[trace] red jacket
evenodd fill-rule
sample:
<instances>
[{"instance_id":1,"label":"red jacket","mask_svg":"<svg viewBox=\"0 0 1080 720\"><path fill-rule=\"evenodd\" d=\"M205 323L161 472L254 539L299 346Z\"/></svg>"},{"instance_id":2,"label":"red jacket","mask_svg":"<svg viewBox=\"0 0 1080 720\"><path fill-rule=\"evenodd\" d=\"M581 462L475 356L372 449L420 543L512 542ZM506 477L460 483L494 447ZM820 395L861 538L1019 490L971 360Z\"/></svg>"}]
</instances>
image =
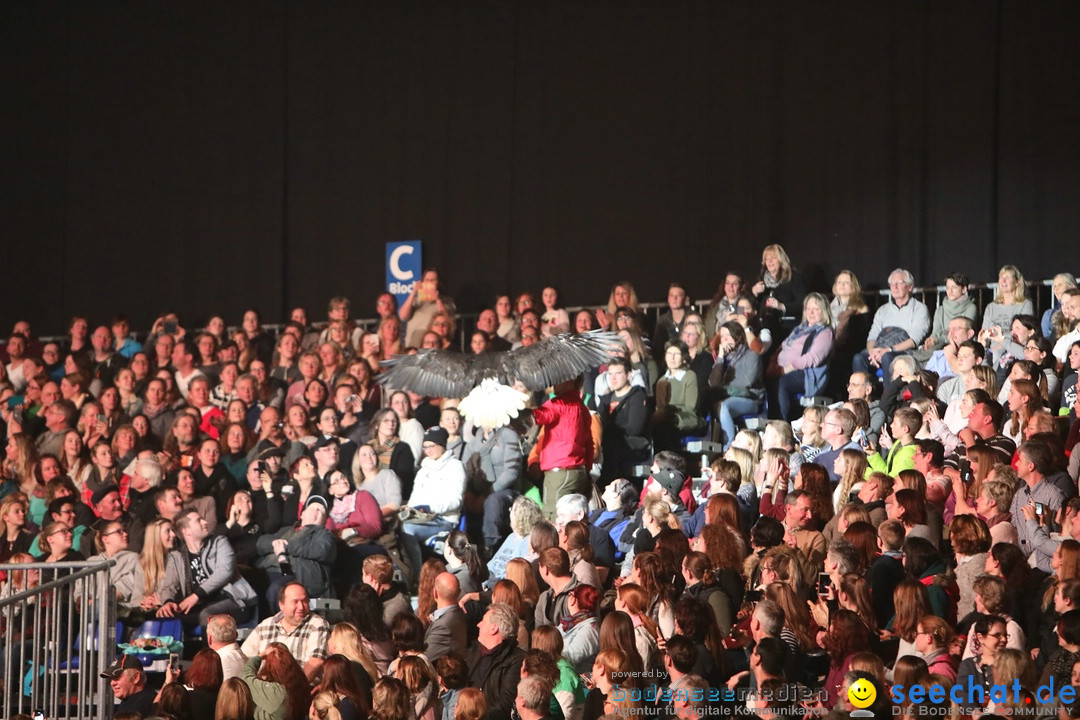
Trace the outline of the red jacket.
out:
<instances>
[{"instance_id":1,"label":"red jacket","mask_svg":"<svg viewBox=\"0 0 1080 720\"><path fill-rule=\"evenodd\" d=\"M587 471L591 466L593 461L593 443L590 430L591 426L590 413L582 401L578 393L574 391L548 400L533 411L533 417L536 423L545 428L546 441L540 453L540 469L546 471L555 468L584 467Z\"/></svg>"}]
</instances>

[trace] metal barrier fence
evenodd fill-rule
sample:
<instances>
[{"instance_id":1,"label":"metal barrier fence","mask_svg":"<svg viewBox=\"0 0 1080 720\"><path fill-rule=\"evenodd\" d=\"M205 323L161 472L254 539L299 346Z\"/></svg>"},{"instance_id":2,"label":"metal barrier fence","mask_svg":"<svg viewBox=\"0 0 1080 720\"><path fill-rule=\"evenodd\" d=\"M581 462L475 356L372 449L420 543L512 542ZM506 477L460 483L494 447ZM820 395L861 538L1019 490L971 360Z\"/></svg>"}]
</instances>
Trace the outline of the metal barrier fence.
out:
<instances>
[{"instance_id":1,"label":"metal barrier fence","mask_svg":"<svg viewBox=\"0 0 1080 720\"><path fill-rule=\"evenodd\" d=\"M4 578L0 586L0 622L2 626L1 677L3 682L0 718L9 718L19 712L30 713L40 710L50 720L113 718L113 697L109 681L99 676L112 662L117 639L115 625L116 609L115 594L110 581L110 568L116 561L79 562L0 564Z\"/></svg>"}]
</instances>

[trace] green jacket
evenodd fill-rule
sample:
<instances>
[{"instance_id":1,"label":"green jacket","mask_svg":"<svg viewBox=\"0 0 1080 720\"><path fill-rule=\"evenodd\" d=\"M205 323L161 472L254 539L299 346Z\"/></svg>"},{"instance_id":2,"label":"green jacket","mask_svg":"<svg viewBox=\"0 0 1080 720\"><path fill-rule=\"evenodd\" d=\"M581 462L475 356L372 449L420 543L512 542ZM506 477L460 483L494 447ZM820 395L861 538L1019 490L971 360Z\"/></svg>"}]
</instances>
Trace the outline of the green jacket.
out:
<instances>
[{"instance_id":1,"label":"green jacket","mask_svg":"<svg viewBox=\"0 0 1080 720\"><path fill-rule=\"evenodd\" d=\"M868 456L869 471L876 471L883 472L893 477L903 470L914 469L914 456L918 446L914 443L904 446L897 442L891 447L887 457L883 459L879 453L874 453Z\"/></svg>"},{"instance_id":2,"label":"green jacket","mask_svg":"<svg viewBox=\"0 0 1080 720\"><path fill-rule=\"evenodd\" d=\"M255 707L254 714L254 720L288 720L288 704L289 700L285 687L279 683L265 680L257 679L256 675L262 661L262 657L256 656L248 659L239 676L249 687Z\"/></svg>"}]
</instances>

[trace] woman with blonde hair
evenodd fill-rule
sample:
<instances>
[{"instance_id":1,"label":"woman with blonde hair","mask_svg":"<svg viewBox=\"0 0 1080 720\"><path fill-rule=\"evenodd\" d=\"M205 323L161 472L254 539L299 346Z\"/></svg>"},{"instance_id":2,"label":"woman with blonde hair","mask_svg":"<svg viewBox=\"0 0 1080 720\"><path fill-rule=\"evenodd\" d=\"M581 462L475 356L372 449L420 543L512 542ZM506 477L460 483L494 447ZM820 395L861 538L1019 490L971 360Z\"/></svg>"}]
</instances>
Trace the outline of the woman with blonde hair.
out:
<instances>
[{"instance_id":1,"label":"woman with blonde hair","mask_svg":"<svg viewBox=\"0 0 1080 720\"><path fill-rule=\"evenodd\" d=\"M218 693L215 709L214 720L253 720L254 708L251 692L246 683L238 677L226 679Z\"/></svg>"},{"instance_id":2,"label":"woman with blonde hair","mask_svg":"<svg viewBox=\"0 0 1080 720\"><path fill-rule=\"evenodd\" d=\"M585 703L584 718L598 718L605 714L607 704L618 694L621 698L629 695L625 690L631 688L642 688L643 678L635 673L627 652L617 647L610 647L600 651L597 655L586 684L590 689ZM623 690L619 692L616 688Z\"/></svg>"},{"instance_id":3,"label":"woman with blonde hair","mask_svg":"<svg viewBox=\"0 0 1080 720\"><path fill-rule=\"evenodd\" d=\"M441 703L439 697L439 687L438 678L430 664L423 658L413 655L405 655L399 659L395 675L398 679L402 680L411 694L415 720L438 720L441 716Z\"/></svg>"},{"instance_id":4,"label":"woman with blonde hair","mask_svg":"<svg viewBox=\"0 0 1080 720\"><path fill-rule=\"evenodd\" d=\"M384 677L377 682L373 690L373 708L368 720L408 720L414 717L411 695L405 683L394 677Z\"/></svg>"},{"instance_id":5,"label":"woman with blonde hair","mask_svg":"<svg viewBox=\"0 0 1080 720\"><path fill-rule=\"evenodd\" d=\"M356 626L348 622L340 622L335 624L328 639L327 650L329 654L340 654L354 664L354 670L362 670L369 679L369 686L382 675L377 666L373 657L363 643L363 640Z\"/></svg>"},{"instance_id":6,"label":"woman with blonde hair","mask_svg":"<svg viewBox=\"0 0 1080 720\"><path fill-rule=\"evenodd\" d=\"M454 710L453 720L483 720L487 712L488 705L486 696L481 689L474 687L461 688Z\"/></svg>"},{"instance_id":7,"label":"woman with blonde hair","mask_svg":"<svg viewBox=\"0 0 1080 720\"><path fill-rule=\"evenodd\" d=\"M692 313L688 313L681 330L679 338L687 347L689 355L688 368L693 371L697 378L699 391L699 396L703 396L704 390L707 386L708 379L714 360L712 353L709 349L704 325L699 315Z\"/></svg>"},{"instance_id":8,"label":"woman with blonde hair","mask_svg":"<svg viewBox=\"0 0 1080 720\"><path fill-rule=\"evenodd\" d=\"M834 507L838 513L850 502L852 493L857 491L857 485L861 483L864 477L868 466L866 453L861 450L848 448L841 451L836 457L833 464L833 472L841 476L833 496Z\"/></svg>"},{"instance_id":9,"label":"woman with blonde hair","mask_svg":"<svg viewBox=\"0 0 1080 720\"><path fill-rule=\"evenodd\" d=\"M143 610L155 609L163 604L158 592L162 589L165 579L166 558L176 545L176 534L171 521L161 518L150 521L145 530L144 541L139 563L142 569L144 584L142 606Z\"/></svg>"},{"instance_id":10,"label":"woman with blonde hair","mask_svg":"<svg viewBox=\"0 0 1080 720\"><path fill-rule=\"evenodd\" d=\"M30 552L35 536L26 529L26 521L28 506L25 496L21 492L17 492L4 498L0 506L0 563L8 562L13 555Z\"/></svg>"},{"instance_id":11,"label":"woman with blonde hair","mask_svg":"<svg viewBox=\"0 0 1080 720\"><path fill-rule=\"evenodd\" d=\"M12 484L15 488L29 495L37 485L33 469L38 460L38 453L32 437L26 433L21 432L13 434L9 437L2 466L2 472L4 480Z\"/></svg>"},{"instance_id":12,"label":"woman with blonde hair","mask_svg":"<svg viewBox=\"0 0 1080 720\"><path fill-rule=\"evenodd\" d=\"M827 301L817 292L808 294L803 302L802 321L782 342L779 350L773 357L767 373L771 400L779 401L773 414L786 422L794 419L792 412L799 407L796 402L797 396L802 394L809 398L822 392L827 378L826 367L834 342L832 322Z\"/></svg>"},{"instance_id":13,"label":"woman with blonde hair","mask_svg":"<svg viewBox=\"0 0 1080 720\"><path fill-rule=\"evenodd\" d=\"M833 298L830 302L829 307L833 326L839 339L845 325L852 316L868 313L868 307L863 297L861 284L857 277L852 271L844 269L837 274L832 287Z\"/></svg>"},{"instance_id":14,"label":"woman with blonde hair","mask_svg":"<svg viewBox=\"0 0 1080 720\"><path fill-rule=\"evenodd\" d=\"M630 310L636 315L639 310L639 302L632 283L624 280L618 283L612 288L606 308L598 308L595 314L599 327L606 330L614 324L616 311L620 308L626 308Z\"/></svg>"},{"instance_id":15,"label":"woman with blonde hair","mask_svg":"<svg viewBox=\"0 0 1080 720\"><path fill-rule=\"evenodd\" d=\"M806 580L803 575L801 559L796 550L783 544L771 548L762 556L758 569L759 585L756 589L764 590L770 583L779 582L789 585L798 597L806 597L807 587Z\"/></svg>"},{"instance_id":16,"label":"woman with blonde hair","mask_svg":"<svg viewBox=\"0 0 1080 720\"><path fill-rule=\"evenodd\" d=\"M1008 330L1014 317L1018 315L1034 315L1034 306L1031 300L1026 297L1026 285L1023 275L1015 265L1005 265L999 270L997 293L992 303L986 305L983 311L982 331L997 327L1000 330Z\"/></svg>"},{"instance_id":17,"label":"woman with blonde hair","mask_svg":"<svg viewBox=\"0 0 1080 720\"><path fill-rule=\"evenodd\" d=\"M954 515L975 513L978 499L982 494L983 486L988 479L994 467L999 461L999 456L996 451L987 446L977 445L967 449L966 456L971 478L970 482L963 482L961 477L953 480L953 487L955 500Z\"/></svg>"},{"instance_id":18,"label":"woman with blonde hair","mask_svg":"<svg viewBox=\"0 0 1080 720\"><path fill-rule=\"evenodd\" d=\"M816 457L830 447L822 437L821 430L826 411L823 406L811 405L803 409L800 436L800 442L799 449L806 462L813 462Z\"/></svg>"},{"instance_id":19,"label":"woman with blonde hair","mask_svg":"<svg viewBox=\"0 0 1080 720\"><path fill-rule=\"evenodd\" d=\"M763 316L770 314L777 318L790 312L794 312L802 302L805 292L800 275L793 268L789 256L780 244L770 244L763 249L761 273L758 282L752 286L751 291L755 299L759 314Z\"/></svg>"},{"instance_id":20,"label":"woman with blonde hair","mask_svg":"<svg viewBox=\"0 0 1080 720\"><path fill-rule=\"evenodd\" d=\"M1041 322L1042 335L1052 341L1057 339L1063 334L1067 333L1068 329L1061 333L1057 332L1062 321L1068 322L1068 320L1062 317L1062 310L1065 298L1065 291L1077 288L1077 281L1073 274L1066 272L1054 276L1052 284L1053 302L1042 315Z\"/></svg>"},{"instance_id":21,"label":"woman with blonde hair","mask_svg":"<svg viewBox=\"0 0 1080 720\"><path fill-rule=\"evenodd\" d=\"M309 716L319 720L342 720L342 716L336 704L337 702L336 693L324 690L317 692L312 700Z\"/></svg>"}]
</instances>

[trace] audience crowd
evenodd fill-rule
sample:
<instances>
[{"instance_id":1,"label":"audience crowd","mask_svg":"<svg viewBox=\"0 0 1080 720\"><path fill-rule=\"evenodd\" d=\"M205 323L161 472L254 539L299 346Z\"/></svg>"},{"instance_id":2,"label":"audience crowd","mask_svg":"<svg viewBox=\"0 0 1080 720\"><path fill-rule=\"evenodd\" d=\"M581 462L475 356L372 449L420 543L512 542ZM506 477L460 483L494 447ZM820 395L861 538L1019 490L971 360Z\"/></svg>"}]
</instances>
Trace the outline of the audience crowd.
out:
<instances>
[{"instance_id":1,"label":"audience crowd","mask_svg":"<svg viewBox=\"0 0 1080 720\"><path fill-rule=\"evenodd\" d=\"M875 715L947 713L951 701L892 694L891 688L1018 685L1020 696L971 698L950 711L1003 716L1026 705L1041 683L1080 687L1080 466L1077 386L1080 367L1080 289L1070 273L1053 278L1054 306L1037 316L1022 273L1011 264L1000 269L994 299L979 308L964 274L950 274L932 310L913 294L916 282L903 268L888 275L889 298L872 310L854 273L840 272L829 295L808 291L782 247L764 250L759 277L729 272L702 313L691 308L685 287L672 283L665 312L650 323L628 281L615 285L605 306L569 314L553 289L496 298L464 335L472 354L532 346L560 333L608 329L621 339L621 350L597 368L531 397L528 410L506 427L475 427L451 398L430 398L379 384L380 363L395 355L454 345L461 318L431 269L400 307L390 293L377 297L375 326L356 324L347 298L332 298L325 323L314 325L299 307L275 335L249 309L235 331L217 316L196 331L166 313L139 343L122 315L96 327L75 316L62 342L41 342L19 321L0 351L0 424L6 443L0 488L0 564L111 559L118 617L129 631L153 619L179 618L185 632L185 668L152 678L134 655L121 655L107 670L120 718L420 720L585 720L632 715L695 717L710 714L847 716L856 709L846 690L859 680L875 687ZM12 569L0 584L4 598L63 574ZM1077 718L1080 709L1067 703L1043 711ZM686 452L687 438L703 441L703 454Z\"/></svg>"}]
</instances>

